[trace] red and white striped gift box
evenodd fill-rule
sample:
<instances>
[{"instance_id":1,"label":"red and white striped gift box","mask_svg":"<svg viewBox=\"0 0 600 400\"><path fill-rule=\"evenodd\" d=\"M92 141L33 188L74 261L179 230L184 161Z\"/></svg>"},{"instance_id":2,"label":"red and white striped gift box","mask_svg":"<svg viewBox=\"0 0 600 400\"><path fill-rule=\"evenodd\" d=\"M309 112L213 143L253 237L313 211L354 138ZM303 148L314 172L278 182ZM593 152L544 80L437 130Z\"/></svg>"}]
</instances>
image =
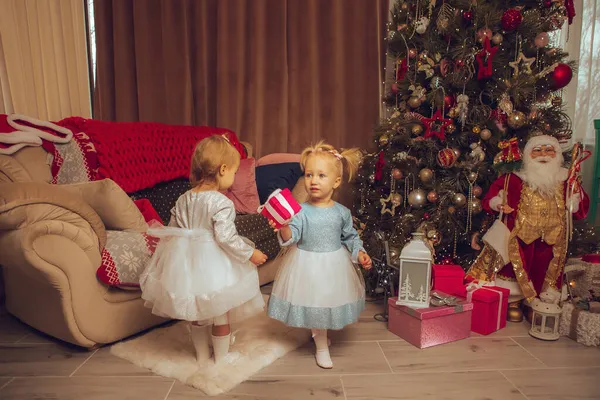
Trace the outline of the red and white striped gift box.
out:
<instances>
[{"instance_id":1,"label":"red and white striped gift box","mask_svg":"<svg viewBox=\"0 0 600 400\"><path fill-rule=\"evenodd\" d=\"M286 189L277 189L270 195L265 204L258 208L258 212L274 223L277 229L288 223L301 209L301 207L292 195L289 189L285 188Z\"/></svg>"}]
</instances>

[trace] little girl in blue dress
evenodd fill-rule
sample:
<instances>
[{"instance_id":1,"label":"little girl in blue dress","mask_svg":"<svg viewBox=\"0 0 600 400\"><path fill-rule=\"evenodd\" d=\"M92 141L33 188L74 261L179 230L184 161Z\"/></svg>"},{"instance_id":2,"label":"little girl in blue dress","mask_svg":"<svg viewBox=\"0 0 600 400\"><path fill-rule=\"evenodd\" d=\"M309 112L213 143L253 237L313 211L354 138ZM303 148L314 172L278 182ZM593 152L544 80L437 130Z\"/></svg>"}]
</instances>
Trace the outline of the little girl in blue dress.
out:
<instances>
[{"instance_id":1,"label":"little girl in blue dress","mask_svg":"<svg viewBox=\"0 0 600 400\"><path fill-rule=\"evenodd\" d=\"M365 297L364 280L353 264L359 263L366 269L371 268L371 260L362 246L362 242L353 226L352 216L349 209L332 200L332 195L342 182L344 161L350 180L356 171L361 160L359 149L351 149L339 153L330 145L320 142L316 146L305 149L302 154L301 164L305 174L304 181L309 199L290 223L279 230L278 234L281 246L290 248L283 256L269 302L268 315L290 326L310 328L316 345L316 362L320 367L329 369L333 367L328 348L327 329L338 330L349 324L355 323L364 307Z\"/></svg>"}]
</instances>

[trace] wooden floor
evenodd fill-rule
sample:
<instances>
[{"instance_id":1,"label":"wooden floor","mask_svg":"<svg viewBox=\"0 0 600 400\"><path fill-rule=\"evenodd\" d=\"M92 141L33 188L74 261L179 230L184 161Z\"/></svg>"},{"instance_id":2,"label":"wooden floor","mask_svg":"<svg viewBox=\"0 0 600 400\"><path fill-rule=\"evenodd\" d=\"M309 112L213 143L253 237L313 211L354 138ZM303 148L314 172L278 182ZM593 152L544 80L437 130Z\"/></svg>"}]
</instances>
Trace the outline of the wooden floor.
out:
<instances>
[{"instance_id":1,"label":"wooden floor","mask_svg":"<svg viewBox=\"0 0 600 400\"><path fill-rule=\"evenodd\" d=\"M468 339L423 350L419 350L387 331L384 323L376 321L372 316L382 310L382 305L370 303L359 323L332 335L333 344L331 350L335 368L326 372L315 365L311 344L299 349L268 367L250 381L243 383L228 394L214 399L315 399L413 399L417 400L472 399L544 399L600 399L600 349L582 346L567 338L562 338L557 342L544 342L528 337L526 324L510 324L499 332L483 338L475 334ZM104 399L177 400L203 397L202 393L173 380L161 377L110 354L107 347L89 353L50 339L34 331L8 315L1 315L0 320L0 400L58 399L89 400Z\"/></svg>"}]
</instances>

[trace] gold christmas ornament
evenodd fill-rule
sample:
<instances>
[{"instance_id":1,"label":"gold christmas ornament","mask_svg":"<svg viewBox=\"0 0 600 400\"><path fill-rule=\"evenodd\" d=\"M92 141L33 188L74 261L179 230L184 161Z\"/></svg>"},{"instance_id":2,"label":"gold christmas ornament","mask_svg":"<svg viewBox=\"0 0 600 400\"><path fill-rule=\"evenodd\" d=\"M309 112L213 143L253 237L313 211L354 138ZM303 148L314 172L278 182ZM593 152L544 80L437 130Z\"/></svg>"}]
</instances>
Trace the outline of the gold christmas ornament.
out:
<instances>
[{"instance_id":1,"label":"gold christmas ornament","mask_svg":"<svg viewBox=\"0 0 600 400\"><path fill-rule=\"evenodd\" d=\"M378 140L379 145L384 146L386 146L389 142L389 138L387 134L384 134L380 136Z\"/></svg>"},{"instance_id":2,"label":"gold christmas ornament","mask_svg":"<svg viewBox=\"0 0 600 400\"><path fill-rule=\"evenodd\" d=\"M452 123L446 127L445 131L447 134L451 134L455 132L456 130L456 125Z\"/></svg>"},{"instance_id":3,"label":"gold christmas ornament","mask_svg":"<svg viewBox=\"0 0 600 400\"><path fill-rule=\"evenodd\" d=\"M562 98L557 96L556 96L552 98L551 101L552 106L556 107L560 107L562 104Z\"/></svg>"},{"instance_id":4,"label":"gold christmas ornament","mask_svg":"<svg viewBox=\"0 0 600 400\"><path fill-rule=\"evenodd\" d=\"M401 195L397 193L394 193L392 196L391 200L393 205L398 206L401 204L403 199Z\"/></svg>"},{"instance_id":5,"label":"gold christmas ornament","mask_svg":"<svg viewBox=\"0 0 600 400\"><path fill-rule=\"evenodd\" d=\"M453 215L454 213L455 215L456 210L457 209L453 206L449 206L448 208L448 212Z\"/></svg>"},{"instance_id":6,"label":"gold christmas ornament","mask_svg":"<svg viewBox=\"0 0 600 400\"><path fill-rule=\"evenodd\" d=\"M392 171L392 176L395 180L399 180L403 178L403 175L401 170L397 168L394 168Z\"/></svg>"},{"instance_id":7,"label":"gold christmas ornament","mask_svg":"<svg viewBox=\"0 0 600 400\"><path fill-rule=\"evenodd\" d=\"M482 188L479 186L474 186L473 191L474 196L478 197L481 196L482 192Z\"/></svg>"},{"instance_id":8,"label":"gold christmas ornament","mask_svg":"<svg viewBox=\"0 0 600 400\"><path fill-rule=\"evenodd\" d=\"M510 127L514 129L519 129L526 125L527 119L524 113L520 111L514 111L513 113L508 116L507 122L509 126Z\"/></svg>"},{"instance_id":9,"label":"gold christmas ornament","mask_svg":"<svg viewBox=\"0 0 600 400\"><path fill-rule=\"evenodd\" d=\"M417 108L421 106L422 102L420 99L414 96L411 96L407 102L407 103L412 109Z\"/></svg>"},{"instance_id":10,"label":"gold christmas ornament","mask_svg":"<svg viewBox=\"0 0 600 400\"><path fill-rule=\"evenodd\" d=\"M473 198L471 202L471 210L473 214L477 214L481 212L482 211L482 207L481 200L477 198Z\"/></svg>"},{"instance_id":11,"label":"gold christmas ornament","mask_svg":"<svg viewBox=\"0 0 600 400\"><path fill-rule=\"evenodd\" d=\"M427 168L424 168L420 170L419 174L419 178L420 178L422 182L427 183L431 181L433 177L433 172L431 169Z\"/></svg>"},{"instance_id":12,"label":"gold christmas ornament","mask_svg":"<svg viewBox=\"0 0 600 400\"><path fill-rule=\"evenodd\" d=\"M412 134L418 136L422 134L423 132L423 127L420 125L414 125L411 130Z\"/></svg>"},{"instance_id":13,"label":"gold christmas ornament","mask_svg":"<svg viewBox=\"0 0 600 400\"><path fill-rule=\"evenodd\" d=\"M456 206L461 207L463 207L466 203L466 197L464 194L460 193L456 193L453 197L453 202Z\"/></svg>"},{"instance_id":14,"label":"gold christmas ornament","mask_svg":"<svg viewBox=\"0 0 600 400\"><path fill-rule=\"evenodd\" d=\"M492 134L490 130L488 129L483 129L480 133L480 138L483 140L488 140L491 138Z\"/></svg>"},{"instance_id":15,"label":"gold christmas ornament","mask_svg":"<svg viewBox=\"0 0 600 400\"><path fill-rule=\"evenodd\" d=\"M461 151L457 148L452 148L452 150L456 156L456 160L457 159L460 157L461 153Z\"/></svg>"},{"instance_id":16,"label":"gold christmas ornament","mask_svg":"<svg viewBox=\"0 0 600 400\"><path fill-rule=\"evenodd\" d=\"M408 201L410 205L416 208L420 208L425 204L426 198L426 193L421 189L416 189L410 193L408 197Z\"/></svg>"},{"instance_id":17,"label":"gold christmas ornament","mask_svg":"<svg viewBox=\"0 0 600 400\"><path fill-rule=\"evenodd\" d=\"M470 182L475 182L478 176L479 175L475 172L469 172L467 176L467 178L469 181Z\"/></svg>"},{"instance_id":18,"label":"gold christmas ornament","mask_svg":"<svg viewBox=\"0 0 600 400\"><path fill-rule=\"evenodd\" d=\"M439 198L437 193L434 191L430 191L427 195L427 200L432 203L436 203L437 202Z\"/></svg>"},{"instance_id":19,"label":"gold christmas ornament","mask_svg":"<svg viewBox=\"0 0 600 400\"><path fill-rule=\"evenodd\" d=\"M481 128L479 126L475 125L474 127L473 125L472 131L473 133L478 134L481 132Z\"/></svg>"},{"instance_id":20,"label":"gold christmas ornament","mask_svg":"<svg viewBox=\"0 0 600 400\"><path fill-rule=\"evenodd\" d=\"M497 45L501 44L503 40L503 36L499 33L497 33L493 35L491 40L493 44Z\"/></svg>"}]
</instances>

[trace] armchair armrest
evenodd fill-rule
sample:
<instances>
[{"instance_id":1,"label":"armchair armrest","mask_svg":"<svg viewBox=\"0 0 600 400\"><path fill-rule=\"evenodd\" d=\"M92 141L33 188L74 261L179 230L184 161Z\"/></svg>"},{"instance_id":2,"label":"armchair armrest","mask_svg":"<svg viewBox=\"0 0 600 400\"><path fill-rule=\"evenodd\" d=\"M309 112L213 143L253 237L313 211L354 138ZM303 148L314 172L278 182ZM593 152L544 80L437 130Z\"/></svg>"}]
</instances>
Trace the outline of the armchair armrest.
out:
<instances>
[{"instance_id":1,"label":"armchair armrest","mask_svg":"<svg viewBox=\"0 0 600 400\"><path fill-rule=\"evenodd\" d=\"M68 224L87 232L89 237L96 237L98 250L103 248L106 242L106 233L104 225L98 214L85 202L82 196L63 190L60 186L37 182L19 182L17 183L0 183L0 231L20 230L32 226L46 226L49 232L54 230L61 224ZM54 225L54 229L49 227Z\"/></svg>"}]
</instances>

